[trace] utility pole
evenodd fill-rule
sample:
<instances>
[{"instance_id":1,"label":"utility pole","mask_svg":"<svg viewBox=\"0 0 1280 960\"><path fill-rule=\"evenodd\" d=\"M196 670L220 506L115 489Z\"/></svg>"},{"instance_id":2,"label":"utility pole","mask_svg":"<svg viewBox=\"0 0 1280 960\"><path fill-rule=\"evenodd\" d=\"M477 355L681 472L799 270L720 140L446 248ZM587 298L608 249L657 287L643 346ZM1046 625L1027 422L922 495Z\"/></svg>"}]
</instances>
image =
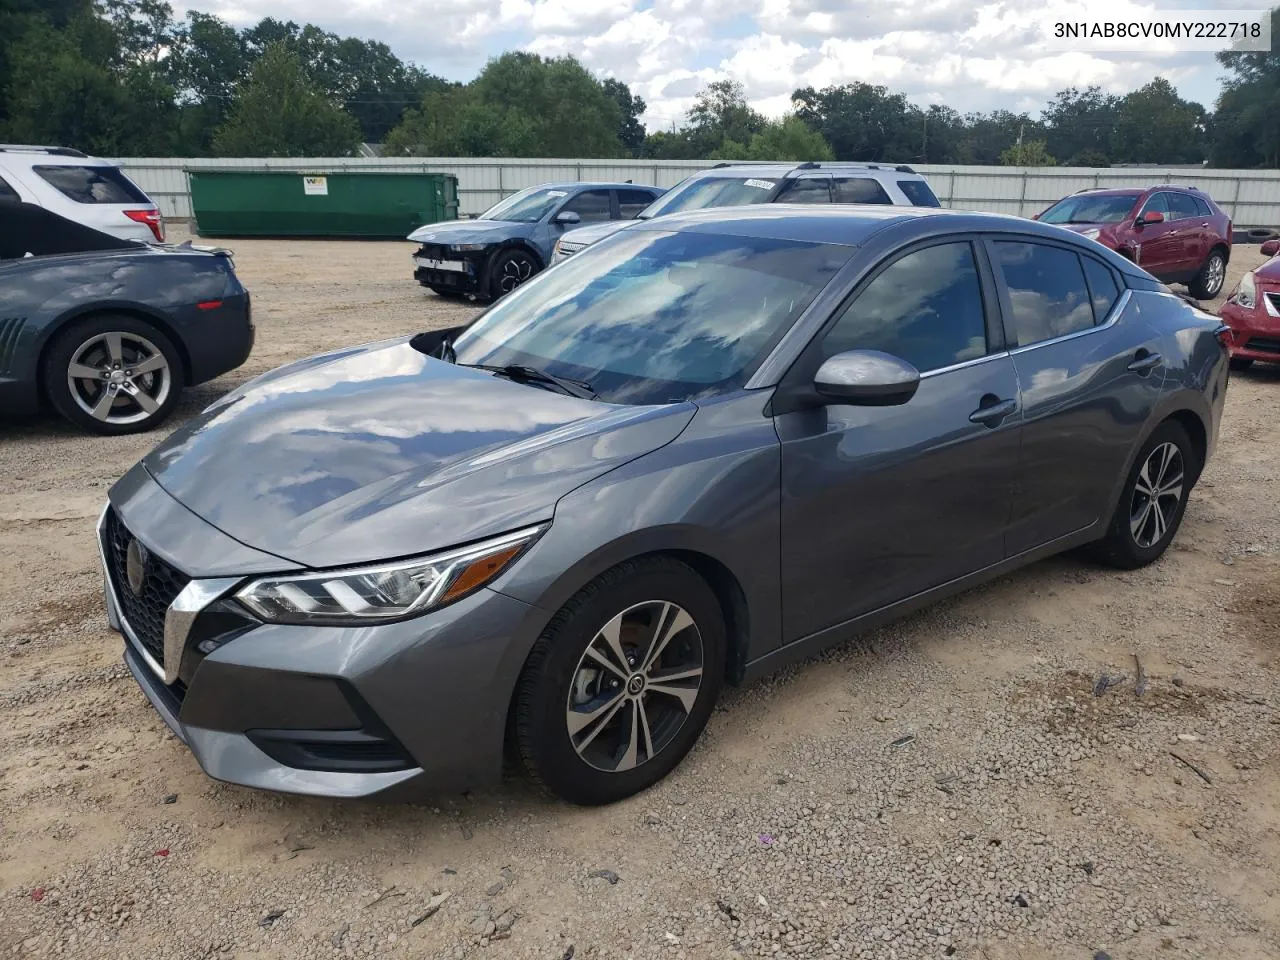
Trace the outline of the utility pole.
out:
<instances>
[{"instance_id":1,"label":"utility pole","mask_svg":"<svg viewBox=\"0 0 1280 960\"><path fill-rule=\"evenodd\" d=\"M927 126L928 114L926 110L923 117L922 144L922 162L928 163L927 154Z\"/></svg>"}]
</instances>

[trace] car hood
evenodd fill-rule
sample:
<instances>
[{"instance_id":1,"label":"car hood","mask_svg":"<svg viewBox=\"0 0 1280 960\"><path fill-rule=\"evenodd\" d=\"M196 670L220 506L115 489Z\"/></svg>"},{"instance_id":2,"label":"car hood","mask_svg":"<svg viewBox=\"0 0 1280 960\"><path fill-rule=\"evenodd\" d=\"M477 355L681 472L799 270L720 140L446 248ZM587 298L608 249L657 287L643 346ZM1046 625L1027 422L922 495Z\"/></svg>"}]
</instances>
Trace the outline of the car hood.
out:
<instances>
[{"instance_id":1,"label":"car hood","mask_svg":"<svg viewBox=\"0 0 1280 960\"><path fill-rule=\"evenodd\" d=\"M424 225L408 235L407 239L422 243L451 244L478 243L496 243L509 238L527 235L535 224L508 221L488 220L457 220Z\"/></svg>"},{"instance_id":2,"label":"car hood","mask_svg":"<svg viewBox=\"0 0 1280 960\"><path fill-rule=\"evenodd\" d=\"M427 357L399 339L311 358L258 378L217 402L147 455L143 464L159 485L184 506L239 542L308 567L338 566L426 553L550 519L557 500L581 484L672 441L691 420L694 404L636 407L581 400Z\"/></svg>"},{"instance_id":3,"label":"car hood","mask_svg":"<svg viewBox=\"0 0 1280 960\"><path fill-rule=\"evenodd\" d=\"M567 231L562 235L562 242L589 245L614 234L620 230L642 221L632 220L605 221Z\"/></svg>"},{"instance_id":4,"label":"car hood","mask_svg":"<svg viewBox=\"0 0 1280 960\"><path fill-rule=\"evenodd\" d=\"M1259 281L1280 284L1280 254L1273 257L1254 270L1255 279Z\"/></svg>"}]
</instances>

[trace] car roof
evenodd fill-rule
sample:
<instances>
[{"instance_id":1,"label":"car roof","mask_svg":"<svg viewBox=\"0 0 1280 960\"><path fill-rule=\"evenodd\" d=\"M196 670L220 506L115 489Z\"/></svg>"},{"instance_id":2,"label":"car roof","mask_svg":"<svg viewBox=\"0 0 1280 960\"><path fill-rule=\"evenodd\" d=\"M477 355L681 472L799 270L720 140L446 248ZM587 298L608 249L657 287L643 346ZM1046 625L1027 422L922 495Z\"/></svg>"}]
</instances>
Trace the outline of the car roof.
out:
<instances>
[{"instance_id":1,"label":"car roof","mask_svg":"<svg viewBox=\"0 0 1280 960\"><path fill-rule=\"evenodd\" d=\"M595 189L631 189L635 188L653 191L663 191L667 188L656 187L652 184L597 181L569 181L565 182L554 182L537 184L531 187L520 189L547 189L564 190Z\"/></svg>"},{"instance_id":2,"label":"car roof","mask_svg":"<svg viewBox=\"0 0 1280 960\"><path fill-rule=\"evenodd\" d=\"M70 148L29 145L0 144L0 164L8 164L25 166L52 166L57 165L80 166L121 166L116 162L100 159Z\"/></svg>"},{"instance_id":3,"label":"car roof","mask_svg":"<svg viewBox=\"0 0 1280 960\"><path fill-rule=\"evenodd\" d=\"M632 224L628 230L663 232L690 232L854 246L861 246L876 233L893 226L915 222L919 228L913 231L912 241L950 234L1009 232L1048 239L1087 249L1124 273L1145 277L1145 272L1120 255L1099 246L1062 227L1010 215L973 212L941 208L876 205L814 205L778 203L735 207L708 208L695 211L673 213Z\"/></svg>"},{"instance_id":4,"label":"car roof","mask_svg":"<svg viewBox=\"0 0 1280 960\"><path fill-rule=\"evenodd\" d=\"M693 175L701 177L709 177L731 175L760 175L782 177L810 172L856 172L899 177L913 177L924 179L922 175L915 171L908 165L891 162L824 161L799 163L757 162L722 162Z\"/></svg>"}]
</instances>

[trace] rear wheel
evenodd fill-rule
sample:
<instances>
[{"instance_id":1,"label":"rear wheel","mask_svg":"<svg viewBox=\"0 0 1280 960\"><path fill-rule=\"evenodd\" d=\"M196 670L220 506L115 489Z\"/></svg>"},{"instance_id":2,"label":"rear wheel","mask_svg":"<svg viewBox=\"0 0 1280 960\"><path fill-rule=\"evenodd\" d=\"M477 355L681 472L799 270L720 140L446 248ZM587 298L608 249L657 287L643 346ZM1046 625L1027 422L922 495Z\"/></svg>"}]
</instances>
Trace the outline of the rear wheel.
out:
<instances>
[{"instance_id":1,"label":"rear wheel","mask_svg":"<svg viewBox=\"0 0 1280 960\"><path fill-rule=\"evenodd\" d=\"M66 418L91 432L114 435L147 431L166 419L177 402L182 376L181 360L170 339L154 326L129 315L104 314L76 323L58 335L46 357L42 373L46 392L53 407Z\"/></svg>"},{"instance_id":2,"label":"rear wheel","mask_svg":"<svg viewBox=\"0 0 1280 960\"><path fill-rule=\"evenodd\" d=\"M1224 283L1226 274L1226 254L1220 249L1215 249L1210 254L1197 276L1189 286L1190 293L1198 300L1210 300L1214 298L1220 293Z\"/></svg>"},{"instance_id":3,"label":"rear wheel","mask_svg":"<svg viewBox=\"0 0 1280 960\"><path fill-rule=\"evenodd\" d=\"M1173 539L1183 518L1189 493L1197 478L1202 464L1184 428L1176 422L1168 421L1157 428L1143 445L1127 478L1106 536L1093 546L1092 553L1100 561L1122 569L1134 569L1151 563L1163 554Z\"/></svg>"},{"instance_id":4,"label":"rear wheel","mask_svg":"<svg viewBox=\"0 0 1280 960\"><path fill-rule=\"evenodd\" d=\"M1240 357L1232 357L1229 362L1230 369L1236 371L1243 371L1247 370L1253 365L1254 361L1252 358Z\"/></svg>"},{"instance_id":5,"label":"rear wheel","mask_svg":"<svg viewBox=\"0 0 1280 960\"><path fill-rule=\"evenodd\" d=\"M535 258L525 250L519 249L501 250L495 257L489 269L489 293L491 298L497 299L511 292L528 280L541 269Z\"/></svg>"},{"instance_id":6,"label":"rear wheel","mask_svg":"<svg viewBox=\"0 0 1280 960\"><path fill-rule=\"evenodd\" d=\"M514 713L514 739L524 766L532 779L567 801L589 805L609 803L637 793L662 779L683 759L705 727L721 685L725 661L725 624L719 604L712 590L690 567L672 558L656 557L621 564L584 588L557 613L532 651L518 685Z\"/></svg>"}]
</instances>

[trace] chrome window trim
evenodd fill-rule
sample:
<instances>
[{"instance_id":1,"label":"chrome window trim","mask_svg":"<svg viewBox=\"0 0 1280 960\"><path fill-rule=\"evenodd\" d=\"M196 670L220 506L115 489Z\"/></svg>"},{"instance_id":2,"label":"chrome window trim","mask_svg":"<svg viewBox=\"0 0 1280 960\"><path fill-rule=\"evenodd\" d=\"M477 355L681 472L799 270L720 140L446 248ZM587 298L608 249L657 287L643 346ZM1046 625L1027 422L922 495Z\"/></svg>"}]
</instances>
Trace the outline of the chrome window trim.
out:
<instances>
[{"instance_id":1,"label":"chrome window trim","mask_svg":"<svg viewBox=\"0 0 1280 960\"><path fill-rule=\"evenodd\" d=\"M1010 357L1010 351L1002 348L1000 352L985 354L983 356L933 369L920 373L921 380L967 368L973 367L990 361Z\"/></svg>"},{"instance_id":2,"label":"chrome window trim","mask_svg":"<svg viewBox=\"0 0 1280 960\"><path fill-rule=\"evenodd\" d=\"M1113 327L1118 321L1121 314L1131 300L1132 292L1131 288L1125 288L1102 323L1080 330L1053 338L1026 345L1020 345L1013 348L1009 351L1011 355L1018 355L1028 351L1094 334Z\"/></svg>"}]
</instances>

